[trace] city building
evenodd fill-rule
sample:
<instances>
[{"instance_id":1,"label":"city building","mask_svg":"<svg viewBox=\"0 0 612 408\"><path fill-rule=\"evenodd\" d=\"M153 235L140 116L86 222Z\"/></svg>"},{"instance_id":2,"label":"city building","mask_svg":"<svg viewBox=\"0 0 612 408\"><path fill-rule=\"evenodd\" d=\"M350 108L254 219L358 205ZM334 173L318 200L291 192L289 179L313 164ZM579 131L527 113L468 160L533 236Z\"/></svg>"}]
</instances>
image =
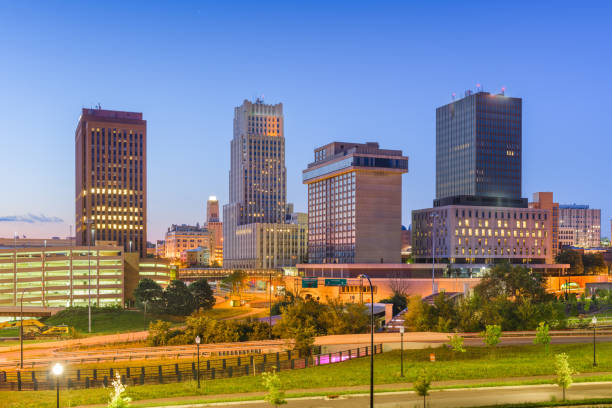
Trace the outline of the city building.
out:
<instances>
[{"instance_id":1,"label":"city building","mask_svg":"<svg viewBox=\"0 0 612 408\"><path fill-rule=\"evenodd\" d=\"M223 224L219 217L219 202L215 196L210 196L207 202L206 222L205 225L208 230L211 237L209 251L210 249L210 261L219 265L220 267L223 263Z\"/></svg>"},{"instance_id":2,"label":"city building","mask_svg":"<svg viewBox=\"0 0 612 408\"><path fill-rule=\"evenodd\" d=\"M76 209L76 245L80 246L87 245L96 241L117 241L127 252L138 252L142 258L146 255L147 215L146 141L147 127L141 113L105 110L99 109L83 109L75 133L76 179L75 197Z\"/></svg>"},{"instance_id":3,"label":"city building","mask_svg":"<svg viewBox=\"0 0 612 408\"><path fill-rule=\"evenodd\" d=\"M467 205L527 208L527 199L521 198L522 178L522 99L504 96L503 92L497 95L482 91L475 93L466 90L465 97L436 109L436 197L434 207L449 205Z\"/></svg>"},{"instance_id":4,"label":"city building","mask_svg":"<svg viewBox=\"0 0 612 408\"><path fill-rule=\"evenodd\" d=\"M198 266L210 266L210 247L199 247L197 248L185 250L181 252L181 263L189 267Z\"/></svg>"},{"instance_id":5,"label":"city building","mask_svg":"<svg viewBox=\"0 0 612 408\"><path fill-rule=\"evenodd\" d=\"M124 275L123 248L115 245L97 245L90 248L86 246L40 247L9 249L0 249L0 307L18 306L23 296L23 306L52 307L86 306L91 295L91 304L101 306L124 305Z\"/></svg>"},{"instance_id":6,"label":"city building","mask_svg":"<svg viewBox=\"0 0 612 408\"><path fill-rule=\"evenodd\" d=\"M534 264L547 264L551 253L549 230L550 226L549 211L544 209L478 206L446 206L412 211L413 239L413 256L421 261L432 262L432 241L435 246L433 252L437 261L454 264L491 264L503 260L509 260L513 263Z\"/></svg>"},{"instance_id":7,"label":"city building","mask_svg":"<svg viewBox=\"0 0 612 408\"><path fill-rule=\"evenodd\" d=\"M533 202L529 202L529 208L545 209L549 211L550 221L547 225L548 229L548 237L549 241L548 246L551 250L546 258L546 263L553 263L559 251L559 204L554 202L552 192L538 192L533 194Z\"/></svg>"},{"instance_id":8,"label":"city building","mask_svg":"<svg viewBox=\"0 0 612 408\"><path fill-rule=\"evenodd\" d=\"M402 174L408 172L408 158L402 155L402 151L380 149L378 143L356 143L334 142L314 150L314 160L303 172L303 183L308 186L308 258L310 263L318 264L327 263L401 263L401 182Z\"/></svg>"},{"instance_id":9,"label":"city building","mask_svg":"<svg viewBox=\"0 0 612 408\"><path fill-rule=\"evenodd\" d=\"M113 243L97 243L91 246L60 246L4 248L0 249L0 312L4 313L20 305L22 296L24 307L42 310L75 306L87 306L91 295L91 304L95 306L128 305L133 303L133 292L141 278L151 278L166 288L171 278L171 269L167 261L151 258L141 258L137 252L125 252L123 247Z\"/></svg>"},{"instance_id":10,"label":"city building","mask_svg":"<svg viewBox=\"0 0 612 408\"><path fill-rule=\"evenodd\" d=\"M572 204L570 205L559 205L559 212L560 244L561 247L570 246L585 248L597 247L601 246L601 209L592 209L587 205L582 205Z\"/></svg>"},{"instance_id":11,"label":"city building","mask_svg":"<svg viewBox=\"0 0 612 408\"><path fill-rule=\"evenodd\" d=\"M192 226L183 224L178 226L174 224L166 231L164 243L165 253L164 257L168 259L178 261L181 257L181 252L186 250L193 249L200 247L210 247L210 235L208 229L198 226L200 225Z\"/></svg>"},{"instance_id":12,"label":"city building","mask_svg":"<svg viewBox=\"0 0 612 408\"><path fill-rule=\"evenodd\" d=\"M156 245L155 253L155 257L160 258L165 258L165 241L163 240L157 240Z\"/></svg>"},{"instance_id":13,"label":"city building","mask_svg":"<svg viewBox=\"0 0 612 408\"><path fill-rule=\"evenodd\" d=\"M283 107L281 103L274 105L264 104L262 100L258 99L253 103L247 100L234 111L234 132L231 144L231 163L229 175L229 203L224 206L223 227L223 267L228 268L273 268L294 265L306 258L306 246L299 240L306 235L306 227L287 223L285 148Z\"/></svg>"},{"instance_id":14,"label":"city building","mask_svg":"<svg viewBox=\"0 0 612 408\"><path fill-rule=\"evenodd\" d=\"M46 238L28 238L16 236L11 238L0 238L0 248L21 248L44 247L66 247L75 245L75 237L63 238L56 237Z\"/></svg>"}]
</instances>

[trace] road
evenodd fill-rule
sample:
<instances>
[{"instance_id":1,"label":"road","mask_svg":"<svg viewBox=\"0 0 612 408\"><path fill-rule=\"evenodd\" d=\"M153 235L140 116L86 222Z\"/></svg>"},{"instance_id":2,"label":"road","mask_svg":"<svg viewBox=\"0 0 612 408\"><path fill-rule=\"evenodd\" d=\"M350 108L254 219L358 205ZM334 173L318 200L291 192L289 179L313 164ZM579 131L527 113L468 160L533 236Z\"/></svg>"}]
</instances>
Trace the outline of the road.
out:
<instances>
[{"instance_id":1,"label":"road","mask_svg":"<svg viewBox=\"0 0 612 408\"><path fill-rule=\"evenodd\" d=\"M519 386L480 388L440 390L433 390L428 398L428 406L439 408L452 408L485 406L499 404L552 401L553 397L560 401L563 393L559 387L552 385L536 385L534 386ZM359 394L330 399L326 397L311 397L288 400L287 408L364 408L369 407L369 394ZM399 392L375 394L375 407L382 408L410 408L422 406L423 398L411 392ZM582 383L574 384L567 392L568 399L576 400L590 398L612 398L612 382L602 382L600 383ZM216 404L164 405L164 408L172 408L185 407L193 408L213 405L252 408L269 408L271 404L261 401Z\"/></svg>"}]
</instances>

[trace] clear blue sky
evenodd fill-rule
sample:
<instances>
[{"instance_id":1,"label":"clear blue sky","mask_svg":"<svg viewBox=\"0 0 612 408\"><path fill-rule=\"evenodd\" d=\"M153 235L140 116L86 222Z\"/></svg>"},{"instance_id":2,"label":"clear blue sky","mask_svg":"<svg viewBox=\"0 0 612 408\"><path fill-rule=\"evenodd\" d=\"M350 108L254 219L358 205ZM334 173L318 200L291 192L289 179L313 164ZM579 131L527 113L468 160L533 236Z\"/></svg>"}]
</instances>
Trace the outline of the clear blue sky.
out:
<instances>
[{"instance_id":1,"label":"clear blue sky","mask_svg":"<svg viewBox=\"0 0 612 408\"><path fill-rule=\"evenodd\" d=\"M333 141L379 141L382 147L400 149L410 157L410 170L403 181L403 223L409 224L411 210L430 206L434 195L435 109L480 82L486 90L497 91L504 85L509 95L523 98L523 196L530 197L534 191L553 191L559 203L585 203L602 210L602 234L609 237L612 212L612 182L610 176L612 136L610 99L612 95L612 7L609 2L471 2L443 1L249 2L0 1L0 193L0 218L45 214L49 222L0 222L0 236L12 237L14 230L29 237L66 236L74 218L74 131L81 108L101 104L103 108L143 112L148 122L148 240L159 239L170 224L203 222L206 197L216 194L223 205L228 197L229 142L232 136L233 107L263 94L267 103L284 102L288 200L294 202L297 210L306 211L306 190L301 183L301 171L312 158L314 147Z\"/></svg>"}]
</instances>

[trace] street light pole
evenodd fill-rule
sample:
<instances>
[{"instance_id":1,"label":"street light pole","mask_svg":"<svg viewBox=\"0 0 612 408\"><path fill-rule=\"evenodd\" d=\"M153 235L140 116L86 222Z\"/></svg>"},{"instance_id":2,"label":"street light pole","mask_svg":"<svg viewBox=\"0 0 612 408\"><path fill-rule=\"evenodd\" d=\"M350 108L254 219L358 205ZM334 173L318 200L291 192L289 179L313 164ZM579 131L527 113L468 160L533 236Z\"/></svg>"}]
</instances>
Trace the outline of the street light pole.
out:
<instances>
[{"instance_id":1,"label":"street light pole","mask_svg":"<svg viewBox=\"0 0 612 408\"><path fill-rule=\"evenodd\" d=\"M57 408L59 408L60 407L59 402L59 378L63 372L63 367L60 363L56 363L52 368L52 373L55 375L56 379L56 398Z\"/></svg>"},{"instance_id":2,"label":"street light pole","mask_svg":"<svg viewBox=\"0 0 612 408\"><path fill-rule=\"evenodd\" d=\"M403 354L403 348L404 350L403 343L403 337L405 329L403 325L402 327L400 327L401 346L400 358L401 356L401 377L405 376L404 375L404 371Z\"/></svg>"},{"instance_id":3,"label":"street light pole","mask_svg":"<svg viewBox=\"0 0 612 408\"><path fill-rule=\"evenodd\" d=\"M596 330L597 318L594 316L592 320L593 328L593 367L595 367L597 366L596 359Z\"/></svg>"},{"instance_id":4,"label":"street light pole","mask_svg":"<svg viewBox=\"0 0 612 408\"><path fill-rule=\"evenodd\" d=\"M23 368L23 334L24 336L23 327L23 298L25 290L26 289L22 289L21 293L20 306L20 368L24 369Z\"/></svg>"},{"instance_id":5,"label":"street light pole","mask_svg":"<svg viewBox=\"0 0 612 408\"><path fill-rule=\"evenodd\" d=\"M201 339L198 334L195 340L197 348L197 387L199 390L200 386L200 357L199 348Z\"/></svg>"},{"instance_id":6,"label":"street light pole","mask_svg":"<svg viewBox=\"0 0 612 408\"><path fill-rule=\"evenodd\" d=\"M370 320L371 328L371 334L370 357L370 408L374 408L374 315L373 288L372 283L370 279L367 274L362 274L359 278L366 278L369 283L371 294L371 316Z\"/></svg>"}]
</instances>

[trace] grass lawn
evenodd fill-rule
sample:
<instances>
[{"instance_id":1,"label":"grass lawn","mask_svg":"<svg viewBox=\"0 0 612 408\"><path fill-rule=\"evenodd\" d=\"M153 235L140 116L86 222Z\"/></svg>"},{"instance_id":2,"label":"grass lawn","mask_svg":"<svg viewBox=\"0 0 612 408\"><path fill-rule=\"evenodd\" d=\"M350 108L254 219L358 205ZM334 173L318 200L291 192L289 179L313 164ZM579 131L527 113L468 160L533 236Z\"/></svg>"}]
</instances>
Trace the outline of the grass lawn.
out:
<instances>
[{"instance_id":1,"label":"grass lawn","mask_svg":"<svg viewBox=\"0 0 612 408\"><path fill-rule=\"evenodd\" d=\"M552 355L546 355L541 347L531 346L510 346L497 348L493 353L484 348L467 346L467 353L455 353L445 348L404 351L405 378L400 377L399 350L375 356L375 378L377 384L412 382L424 368L432 375L434 388L436 381L483 379L483 383L492 385L499 384L490 380L516 377L516 383L543 383L541 379L531 380L523 377L554 374ZM307 394L307 389L341 386L364 385L369 383L369 358L363 358L332 365L292 371L282 371L280 375L284 388L288 390L304 390L301 395ZM212 395L263 391L260 375L203 382L203 389L198 391L193 382L173 384L128 387L128 395L135 400L180 396ZM571 345L551 345L551 354L563 352L569 354L571 366L580 373L612 372L612 343L599 343L598 348L598 367L592 367L592 345L583 344ZM0 392L0 398L9 408L42 407L54 407L56 394L52 391L38 392ZM73 406L83 404L105 403L108 397L108 389L62 391L62 406ZM436 353L436 363L429 362L429 355L432 351Z\"/></svg>"},{"instance_id":2,"label":"grass lawn","mask_svg":"<svg viewBox=\"0 0 612 408\"><path fill-rule=\"evenodd\" d=\"M140 331L144 330L144 317L141 311L126 310L117 308L100 309L94 308L92 311L92 334L104 334L136 331ZM67 309L52 316L46 319L44 323L48 325L58 325L65 324L74 327L80 334L87 334L88 330L88 310L85 308L77 308ZM181 324L184 318L172 316L158 316L147 313L147 322L158 320L166 320L176 324Z\"/></svg>"}]
</instances>

